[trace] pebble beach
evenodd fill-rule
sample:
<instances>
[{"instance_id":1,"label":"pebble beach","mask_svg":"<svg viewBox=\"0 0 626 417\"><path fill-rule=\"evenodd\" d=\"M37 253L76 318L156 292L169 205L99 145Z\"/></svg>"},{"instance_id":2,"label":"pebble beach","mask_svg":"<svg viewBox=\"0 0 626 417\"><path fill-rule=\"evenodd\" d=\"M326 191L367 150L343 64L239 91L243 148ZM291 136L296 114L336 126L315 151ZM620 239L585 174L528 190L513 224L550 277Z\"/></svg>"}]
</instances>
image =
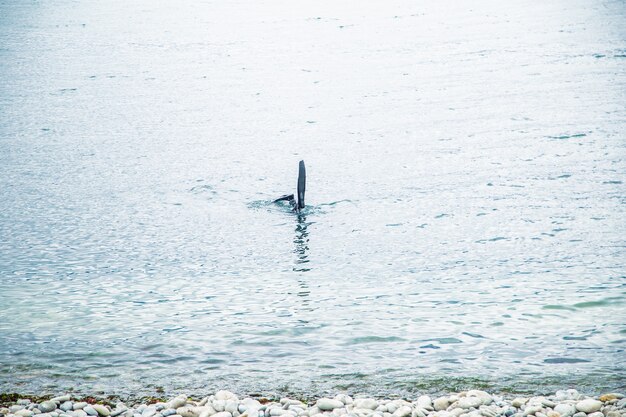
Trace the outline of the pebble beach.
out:
<instances>
[{"instance_id":1,"label":"pebble beach","mask_svg":"<svg viewBox=\"0 0 626 417\"><path fill-rule=\"evenodd\" d=\"M626 163L626 1L620 0L493 1L401 0L352 2L331 0L148 1L0 0L0 291L0 417L626 417L626 256ZM276 198L297 192L300 160L306 161L306 206L297 213Z\"/></svg>"},{"instance_id":2,"label":"pebble beach","mask_svg":"<svg viewBox=\"0 0 626 417\"><path fill-rule=\"evenodd\" d=\"M587 396L574 389L568 389L546 396L518 397L507 397L478 390L472 390L436 397L425 395L410 399L383 399L354 397L344 394L307 401L289 398L274 399L245 397L241 398L232 392L221 390L212 395L199 399L191 398L184 394L179 395L166 401L151 400L132 403L109 401L98 401L93 397L75 398L68 394L55 397L48 400L21 398L0 408L0 414L4 417L216 417L414 417L570 417L626 417L626 399L622 393L608 393L595 397Z\"/></svg>"}]
</instances>

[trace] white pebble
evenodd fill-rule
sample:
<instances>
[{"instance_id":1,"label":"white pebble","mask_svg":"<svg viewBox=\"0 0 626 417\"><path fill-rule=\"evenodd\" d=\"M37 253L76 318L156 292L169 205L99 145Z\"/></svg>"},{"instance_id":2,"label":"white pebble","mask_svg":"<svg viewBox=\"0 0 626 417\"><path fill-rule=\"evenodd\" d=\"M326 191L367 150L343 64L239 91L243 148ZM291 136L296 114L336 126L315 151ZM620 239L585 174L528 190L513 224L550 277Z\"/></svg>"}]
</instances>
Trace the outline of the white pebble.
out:
<instances>
[{"instance_id":1,"label":"white pebble","mask_svg":"<svg viewBox=\"0 0 626 417\"><path fill-rule=\"evenodd\" d=\"M64 395L58 396L51 399L50 401L52 401L57 403L61 403L72 400L70 394L66 394Z\"/></svg>"},{"instance_id":2,"label":"white pebble","mask_svg":"<svg viewBox=\"0 0 626 417\"><path fill-rule=\"evenodd\" d=\"M466 398L461 398L457 403L457 407L465 409L476 408L478 408L483 403L481 398L477 397L464 397Z\"/></svg>"},{"instance_id":3,"label":"white pebble","mask_svg":"<svg viewBox=\"0 0 626 417\"><path fill-rule=\"evenodd\" d=\"M344 403L338 400L336 400L328 398L321 398L316 402L316 406L321 410L326 411L330 411L335 409L336 408L340 408L344 407Z\"/></svg>"},{"instance_id":4,"label":"white pebble","mask_svg":"<svg viewBox=\"0 0 626 417\"><path fill-rule=\"evenodd\" d=\"M229 400L233 400L238 401L238 397L234 394L231 392L224 390L219 390L215 395L215 399L218 400L225 400L223 401Z\"/></svg>"},{"instance_id":5,"label":"white pebble","mask_svg":"<svg viewBox=\"0 0 626 417\"><path fill-rule=\"evenodd\" d=\"M436 399L435 399L433 403L433 404L435 411L437 411L446 410L449 406L450 404L447 397L440 397Z\"/></svg>"},{"instance_id":6,"label":"white pebble","mask_svg":"<svg viewBox=\"0 0 626 417\"><path fill-rule=\"evenodd\" d=\"M432 401L430 397L426 395L423 395L419 397L417 401L417 405L422 408L428 409L432 409Z\"/></svg>"},{"instance_id":7,"label":"white pebble","mask_svg":"<svg viewBox=\"0 0 626 417\"><path fill-rule=\"evenodd\" d=\"M109 408L101 404L94 404L93 406L92 404L93 409L97 411L98 413L99 414L104 417L107 417L111 415L111 410L109 410Z\"/></svg>"},{"instance_id":8,"label":"white pebble","mask_svg":"<svg viewBox=\"0 0 626 417\"><path fill-rule=\"evenodd\" d=\"M357 408L374 410L379 406L378 401L375 400L371 398L362 398L358 399L355 399L353 402L354 407Z\"/></svg>"},{"instance_id":9,"label":"white pebble","mask_svg":"<svg viewBox=\"0 0 626 417\"><path fill-rule=\"evenodd\" d=\"M406 417L410 415L411 415L412 411L411 407L405 406L401 406L403 407L398 408L393 414L394 417Z\"/></svg>"},{"instance_id":10,"label":"white pebble","mask_svg":"<svg viewBox=\"0 0 626 417\"><path fill-rule=\"evenodd\" d=\"M602 406L602 402L592 399L585 399L587 400L583 400L576 403L576 409L579 411L589 414L600 410Z\"/></svg>"},{"instance_id":11,"label":"white pebble","mask_svg":"<svg viewBox=\"0 0 626 417\"><path fill-rule=\"evenodd\" d=\"M183 394L173 398L168 402L167 407L167 408L172 409L177 409L184 406L187 402L187 396Z\"/></svg>"}]
</instances>

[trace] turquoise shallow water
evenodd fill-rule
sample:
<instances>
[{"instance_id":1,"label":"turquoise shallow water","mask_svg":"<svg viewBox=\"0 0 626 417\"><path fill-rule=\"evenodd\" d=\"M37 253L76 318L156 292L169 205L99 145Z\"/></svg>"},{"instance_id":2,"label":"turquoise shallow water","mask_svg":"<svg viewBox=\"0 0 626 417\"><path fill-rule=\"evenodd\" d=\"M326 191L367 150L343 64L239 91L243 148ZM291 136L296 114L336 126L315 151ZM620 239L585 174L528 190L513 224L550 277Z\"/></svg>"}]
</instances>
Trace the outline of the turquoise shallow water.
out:
<instances>
[{"instance_id":1,"label":"turquoise shallow water","mask_svg":"<svg viewBox=\"0 0 626 417\"><path fill-rule=\"evenodd\" d=\"M0 391L75 391L133 395L226 388L243 393L293 392L311 394L342 389L383 395L482 386L494 389L544 391L571 386L590 391L624 387L626 341L624 207L626 8L620 1L474 3L396 1L379 3L251 1L179 3L155 2L0 1ZM294 191L299 159L308 163L307 209L298 217L271 199Z\"/></svg>"}]
</instances>

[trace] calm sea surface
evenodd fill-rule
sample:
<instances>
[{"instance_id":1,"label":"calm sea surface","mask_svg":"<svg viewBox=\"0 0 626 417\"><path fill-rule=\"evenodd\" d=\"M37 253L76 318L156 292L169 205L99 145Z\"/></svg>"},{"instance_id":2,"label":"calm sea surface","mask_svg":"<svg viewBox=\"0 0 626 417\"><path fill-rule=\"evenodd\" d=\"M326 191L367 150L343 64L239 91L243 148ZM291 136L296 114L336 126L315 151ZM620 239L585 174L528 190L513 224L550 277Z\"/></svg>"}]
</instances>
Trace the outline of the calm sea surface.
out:
<instances>
[{"instance_id":1,"label":"calm sea surface","mask_svg":"<svg viewBox=\"0 0 626 417\"><path fill-rule=\"evenodd\" d=\"M573 386L588 392L625 388L626 371L626 4L622 1L312 1L0 1L0 391L41 392L75 391L133 395L228 388L243 393L351 391L385 395L481 386L493 388L542 391ZM307 209L298 217L271 199L295 191L298 160L307 162Z\"/></svg>"}]
</instances>

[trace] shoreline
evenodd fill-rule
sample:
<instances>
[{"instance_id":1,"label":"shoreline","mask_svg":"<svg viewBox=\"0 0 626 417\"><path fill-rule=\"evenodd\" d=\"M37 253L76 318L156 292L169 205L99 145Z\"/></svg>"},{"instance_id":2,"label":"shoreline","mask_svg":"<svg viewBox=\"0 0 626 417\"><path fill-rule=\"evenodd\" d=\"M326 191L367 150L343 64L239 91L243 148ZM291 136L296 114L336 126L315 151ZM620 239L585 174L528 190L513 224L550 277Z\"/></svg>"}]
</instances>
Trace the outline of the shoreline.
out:
<instances>
[{"instance_id":1,"label":"shoreline","mask_svg":"<svg viewBox=\"0 0 626 417\"><path fill-rule=\"evenodd\" d=\"M499 395L480 390L469 390L437 396L421 395L414 398L381 398L353 396L342 393L333 396L308 399L253 397L255 396L240 397L229 391L221 390L212 395L192 398L184 394L169 398L155 397L145 397L124 402L115 397L85 396L66 394L54 397L45 395L40 396L0 393L0 416L5 417L343 417L572 417L626 417L626 399L623 393L608 393L598 396L587 396L574 389L567 389L543 396L521 396L513 394Z\"/></svg>"}]
</instances>

